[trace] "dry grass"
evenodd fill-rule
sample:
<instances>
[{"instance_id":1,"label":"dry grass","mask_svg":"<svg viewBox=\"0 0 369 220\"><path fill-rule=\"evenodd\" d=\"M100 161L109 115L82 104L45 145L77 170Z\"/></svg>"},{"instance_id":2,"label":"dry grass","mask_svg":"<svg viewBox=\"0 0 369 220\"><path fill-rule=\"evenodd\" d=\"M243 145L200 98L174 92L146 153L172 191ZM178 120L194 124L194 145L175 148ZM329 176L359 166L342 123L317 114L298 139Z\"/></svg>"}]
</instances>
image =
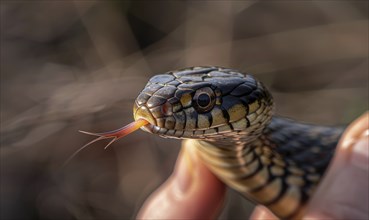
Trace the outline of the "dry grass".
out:
<instances>
[{"instance_id":1,"label":"dry grass","mask_svg":"<svg viewBox=\"0 0 369 220\"><path fill-rule=\"evenodd\" d=\"M47 1L17 2L1 1L1 219L132 219L146 196L166 178L172 170L180 145L178 141L161 139L143 132L137 132L118 142L107 150L103 150L104 143L99 143L81 153L66 167L62 168L61 164L90 138L80 134L76 130L102 131L114 129L132 121L131 107L135 98L151 75L182 67L198 65L215 65L231 67L252 73L269 87L275 96L278 113L296 119L323 124L347 124L368 108L368 1L196 1L126 1L122 2L92 1ZM232 192L221 218L234 219L249 215L251 205Z\"/></svg>"}]
</instances>

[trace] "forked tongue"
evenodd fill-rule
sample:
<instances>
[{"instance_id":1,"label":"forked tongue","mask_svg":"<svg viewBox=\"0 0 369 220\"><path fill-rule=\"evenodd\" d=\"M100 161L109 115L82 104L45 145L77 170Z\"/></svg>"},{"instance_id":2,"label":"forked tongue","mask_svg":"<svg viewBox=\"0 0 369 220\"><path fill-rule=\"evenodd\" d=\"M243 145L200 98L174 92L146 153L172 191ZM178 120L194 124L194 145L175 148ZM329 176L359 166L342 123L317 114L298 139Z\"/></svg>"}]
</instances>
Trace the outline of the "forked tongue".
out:
<instances>
[{"instance_id":1,"label":"forked tongue","mask_svg":"<svg viewBox=\"0 0 369 220\"><path fill-rule=\"evenodd\" d=\"M79 132L90 135L97 136L98 136L98 138L86 144L87 145L88 145L95 142L99 140L113 138L113 140L104 148L107 148L110 144L119 139L137 130L141 127L148 124L148 121L147 121L143 119L139 119L123 127L116 130L100 133L95 133L83 131L80 130Z\"/></svg>"},{"instance_id":2,"label":"forked tongue","mask_svg":"<svg viewBox=\"0 0 369 220\"><path fill-rule=\"evenodd\" d=\"M90 135L97 136L99 137L89 142L83 146L72 155L68 158L68 160L63 164L65 165L76 155L82 150L93 143L94 143L100 140L107 139L113 139L103 148L105 149L117 140L137 130L143 126L144 126L150 123L149 122L143 119L139 119L123 127L116 130L106 132L98 133L94 133L80 130L79 132Z\"/></svg>"}]
</instances>

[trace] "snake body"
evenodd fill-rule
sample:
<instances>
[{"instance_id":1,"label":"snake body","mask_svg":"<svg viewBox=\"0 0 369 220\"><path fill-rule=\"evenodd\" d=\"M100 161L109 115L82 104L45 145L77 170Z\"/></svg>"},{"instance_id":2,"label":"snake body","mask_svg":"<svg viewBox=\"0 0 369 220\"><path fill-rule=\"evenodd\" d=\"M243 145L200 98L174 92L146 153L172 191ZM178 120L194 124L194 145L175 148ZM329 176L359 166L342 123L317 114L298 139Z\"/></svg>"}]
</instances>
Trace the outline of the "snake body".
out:
<instances>
[{"instance_id":1,"label":"snake body","mask_svg":"<svg viewBox=\"0 0 369 220\"><path fill-rule=\"evenodd\" d=\"M278 217L284 219L298 218L301 214L325 171L334 153L335 147L344 128L319 126L301 123L281 117L273 116L274 103L271 95L263 84L249 74L244 74L236 70L219 67L193 67L184 69L172 71L152 77L137 98L134 105L134 116L136 120L142 118L150 123L141 129L168 138L191 139L203 161L214 174L226 184L254 202L266 206Z\"/></svg>"}]
</instances>

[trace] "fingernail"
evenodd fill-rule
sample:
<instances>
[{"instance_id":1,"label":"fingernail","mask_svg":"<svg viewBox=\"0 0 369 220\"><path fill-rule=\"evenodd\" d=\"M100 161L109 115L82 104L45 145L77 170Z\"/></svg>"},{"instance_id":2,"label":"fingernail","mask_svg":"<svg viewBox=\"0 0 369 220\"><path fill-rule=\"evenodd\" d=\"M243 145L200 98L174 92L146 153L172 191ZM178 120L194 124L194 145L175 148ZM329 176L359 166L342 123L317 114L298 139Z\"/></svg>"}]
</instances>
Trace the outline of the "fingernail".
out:
<instances>
[{"instance_id":1,"label":"fingernail","mask_svg":"<svg viewBox=\"0 0 369 220\"><path fill-rule=\"evenodd\" d=\"M368 141L369 136L365 136L358 140L355 144L354 144L351 156L351 164L358 168L368 171L369 169L369 139Z\"/></svg>"}]
</instances>

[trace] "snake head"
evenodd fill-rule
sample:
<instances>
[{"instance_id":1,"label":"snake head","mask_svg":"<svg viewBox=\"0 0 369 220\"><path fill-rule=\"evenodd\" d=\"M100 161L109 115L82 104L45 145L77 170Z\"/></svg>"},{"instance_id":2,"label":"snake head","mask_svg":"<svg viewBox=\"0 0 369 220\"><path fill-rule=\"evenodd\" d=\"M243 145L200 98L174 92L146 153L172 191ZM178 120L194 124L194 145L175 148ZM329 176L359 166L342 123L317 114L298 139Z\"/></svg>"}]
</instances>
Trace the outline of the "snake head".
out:
<instances>
[{"instance_id":1,"label":"snake head","mask_svg":"<svg viewBox=\"0 0 369 220\"><path fill-rule=\"evenodd\" d=\"M164 137L180 138L207 139L217 140L237 135L242 132L257 136L264 128L271 118L273 106L272 98L270 94L263 85L252 76L248 74L243 74L236 70L218 67L194 67L170 72L152 77L135 101L134 108L134 120L143 119L150 123L141 128L148 132L157 134Z\"/></svg>"}]
</instances>

